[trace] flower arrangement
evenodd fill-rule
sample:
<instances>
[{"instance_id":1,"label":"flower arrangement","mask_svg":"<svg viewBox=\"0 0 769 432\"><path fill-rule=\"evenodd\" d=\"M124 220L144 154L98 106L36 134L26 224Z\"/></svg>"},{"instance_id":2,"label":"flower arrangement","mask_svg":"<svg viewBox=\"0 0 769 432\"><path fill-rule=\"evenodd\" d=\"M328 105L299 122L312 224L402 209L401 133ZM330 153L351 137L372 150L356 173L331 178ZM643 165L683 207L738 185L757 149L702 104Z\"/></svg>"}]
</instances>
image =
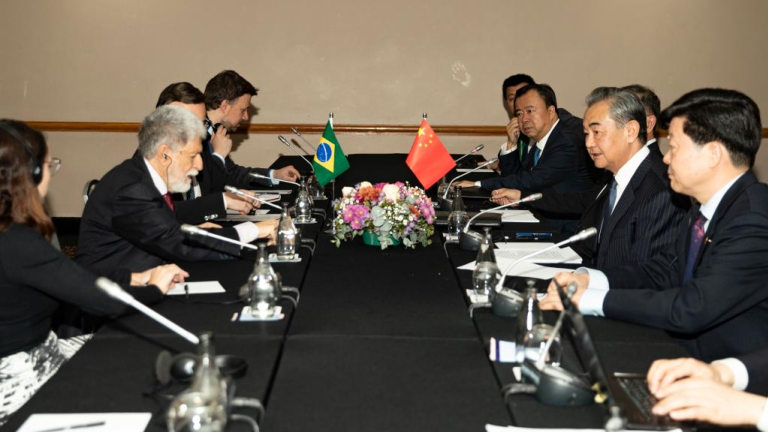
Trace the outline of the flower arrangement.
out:
<instances>
[{"instance_id":1,"label":"flower arrangement","mask_svg":"<svg viewBox=\"0 0 769 432\"><path fill-rule=\"evenodd\" d=\"M336 235L333 240L338 247L343 240L352 239L367 232L376 236L382 249L401 241L407 248L414 248L420 243L424 246L431 244L431 237L434 232L433 222L435 215L431 199L427 197L421 188L398 182L391 184L362 182L353 187L344 187L342 191L343 196L334 202Z\"/></svg>"}]
</instances>

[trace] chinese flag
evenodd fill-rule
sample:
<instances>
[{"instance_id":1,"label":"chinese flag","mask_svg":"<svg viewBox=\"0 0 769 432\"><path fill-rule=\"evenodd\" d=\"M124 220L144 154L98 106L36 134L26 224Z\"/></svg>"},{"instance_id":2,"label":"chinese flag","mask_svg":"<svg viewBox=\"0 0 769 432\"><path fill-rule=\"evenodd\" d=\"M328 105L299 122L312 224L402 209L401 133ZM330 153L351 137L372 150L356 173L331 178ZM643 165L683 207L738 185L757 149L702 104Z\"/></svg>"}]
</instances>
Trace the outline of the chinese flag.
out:
<instances>
[{"instance_id":1,"label":"chinese flag","mask_svg":"<svg viewBox=\"0 0 769 432\"><path fill-rule=\"evenodd\" d=\"M423 119L412 147L406 161L407 164L425 189L429 189L439 179L457 165L425 119Z\"/></svg>"}]
</instances>

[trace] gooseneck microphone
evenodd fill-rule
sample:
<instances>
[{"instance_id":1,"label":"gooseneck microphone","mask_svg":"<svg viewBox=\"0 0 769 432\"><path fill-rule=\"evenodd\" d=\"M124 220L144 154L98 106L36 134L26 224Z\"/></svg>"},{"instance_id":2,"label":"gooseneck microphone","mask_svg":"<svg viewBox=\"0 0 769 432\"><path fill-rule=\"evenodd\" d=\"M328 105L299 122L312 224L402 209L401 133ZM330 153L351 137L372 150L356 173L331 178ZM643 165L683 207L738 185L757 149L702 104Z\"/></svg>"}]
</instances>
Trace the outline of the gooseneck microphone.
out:
<instances>
[{"instance_id":1,"label":"gooseneck microphone","mask_svg":"<svg viewBox=\"0 0 769 432\"><path fill-rule=\"evenodd\" d=\"M287 139L281 135L279 135L278 138L281 142L289 148L297 155L305 161L311 168L312 172L314 172L314 167L312 163L295 149L293 145L291 145Z\"/></svg>"},{"instance_id":2,"label":"gooseneck microphone","mask_svg":"<svg viewBox=\"0 0 769 432\"><path fill-rule=\"evenodd\" d=\"M484 146L485 145L481 144L477 146L472 150L468 153L460 157L453 161L456 163L468 156L476 153L484 148Z\"/></svg>"},{"instance_id":3,"label":"gooseneck microphone","mask_svg":"<svg viewBox=\"0 0 769 432\"><path fill-rule=\"evenodd\" d=\"M468 230L474 220L480 216L480 215L498 210L541 199L543 194L539 193L536 193L516 201L481 211L468 220L464 228L460 232L459 236L460 248L463 250L477 250L483 240L483 235L477 232Z\"/></svg>"},{"instance_id":4,"label":"gooseneck microphone","mask_svg":"<svg viewBox=\"0 0 769 432\"><path fill-rule=\"evenodd\" d=\"M265 179L274 182L293 184L293 185L300 186L299 183L294 182L292 181L275 178L272 178L268 176L257 173L252 171L248 173L248 175L254 178L259 179Z\"/></svg>"},{"instance_id":5,"label":"gooseneck microphone","mask_svg":"<svg viewBox=\"0 0 769 432\"><path fill-rule=\"evenodd\" d=\"M559 247L584 240L594 236L597 234L597 229L593 227L584 230L563 241L546 248L534 252L518 259L512 263L503 271L502 276L496 287L496 291L500 291L504 284L506 278L508 274L515 266L521 262Z\"/></svg>"},{"instance_id":6,"label":"gooseneck microphone","mask_svg":"<svg viewBox=\"0 0 769 432\"><path fill-rule=\"evenodd\" d=\"M215 234L200 228L193 225L185 224L181 224L181 231L186 234L191 236L195 235L199 235L205 237L210 237L218 240L237 245L254 250L258 250L258 247L247 243L236 240L231 239L227 237Z\"/></svg>"},{"instance_id":7,"label":"gooseneck microphone","mask_svg":"<svg viewBox=\"0 0 769 432\"><path fill-rule=\"evenodd\" d=\"M116 283L104 277L99 277L95 282L96 287L104 292L111 297L120 301L134 308L195 345L199 344L199 338L195 335L181 327L142 303L138 301L131 295L125 291Z\"/></svg>"},{"instance_id":8,"label":"gooseneck microphone","mask_svg":"<svg viewBox=\"0 0 769 432\"><path fill-rule=\"evenodd\" d=\"M314 153L317 153L317 149L311 144L306 140L296 127L291 127L291 131L301 139L302 139L305 144L312 149Z\"/></svg>"},{"instance_id":9,"label":"gooseneck microphone","mask_svg":"<svg viewBox=\"0 0 769 432\"><path fill-rule=\"evenodd\" d=\"M446 199L452 183L461 178L476 171L484 168L498 161L498 158L493 158L488 161L469 171L461 174L450 181L442 198L445 200Z\"/></svg>"},{"instance_id":10,"label":"gooseneck microphone","mask_svg":"<svg viewBox=\"0 0 769 432\"><path fill-rule=\"evenodd\" d=\"M265 200L250 194L244 192L230 185L226 185L224 188L226 192L227 192L249 199L253 201L257 201L275 208L279 210L283 210L280 206L276 205Z\"/></svg>"}]
</instances>

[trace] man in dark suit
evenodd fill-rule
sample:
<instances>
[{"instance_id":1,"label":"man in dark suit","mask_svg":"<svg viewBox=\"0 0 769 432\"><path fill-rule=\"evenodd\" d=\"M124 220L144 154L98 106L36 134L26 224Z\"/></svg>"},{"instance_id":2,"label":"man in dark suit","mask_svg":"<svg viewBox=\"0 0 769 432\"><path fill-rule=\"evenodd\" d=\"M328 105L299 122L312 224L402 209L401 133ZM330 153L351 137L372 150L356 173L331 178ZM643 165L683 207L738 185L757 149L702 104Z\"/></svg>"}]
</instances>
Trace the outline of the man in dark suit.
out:
<instances>
[{"instance_id":1,"label":"man in dark suit","mask_svg":"<svg viewBox=\"0 0 769 432\"><path fill-rule=\"evenodd\" d=\"M222 192L221 194L211 193L195 198L185 197L180 194L174 194L174 203L177 219L180 223L198 224L219 218L225 218L227 209L237 211L244 215L259 206L259 202L247 200L238 195ZM168 85L161 93L155 108L166 105L172 105L184 108L191 112L203 122L206 118L205 101L203 93L189 82L181 82ZM215 163L209 160L212 169L216 169Z\"/></svg>"},{"instance_id":2,"label":"man in dark suit","mask_svg":"<svg viewBox=\"0 0 769 432\"><path fill-rule=\"evenodd\" d=\"M225 70L208 81L204 92L207 119L205 119L207 135L203 141L202 157L205 168L196 178L198 187L193 186L194 197L214 193L223 192L225 184L243 189L251 187L256 184L272 185L272 181L255 179L248 174L253 172L279 180L297 181L301 174L291 165L277 170L243 167L233 162L229 155L233 144L228 133L236 131L241 121L248 121L252 97L259 92L254 86L234 71Z\"/></svg>"},{"instance_id":3,"label":"man in dark suit","mask_svg":"<svg viewBox=\"0 0 769 432\"><path fill-rule=\"evenodd\" d=\"M571 246L582 256L584 264L599 269L613 268L629 261L640 261L662 254L671 254L678 229L688 207L688 200L670 191L665 165L659 152L653 153L645 146L649 123L645 108L635 94L618 88L598 87L586 99L587 109L584 116L586 147L597 168L606 170L613 174L607 182L582 193L546 194L540 200L529 203L528 208L563 218L580 218L580 228L597 227L599 235ZM507 190L508 194L495 194L495 203L504 204L521 198L518 190Z\"/></svg>"},{"instance_id":4,"label":"man in dark suit","mask_svg":"<svg viewBox=\"0 0 769 432\"><path fill-rule=\"evenodd\" d=\"M505 168L506 176L487 179L478 182L462 181L457 184L462 187L478 186L484 189L491 190L502 188L511 188L524 190L528 192L574 192L589 189L593 184L590 165L584 146L584 137L575 136L567 131L559 120L555 93L551 87L545 84L536 84L523 87L517 91L515 101L516 113L522 133L529 138L527 155L523 162L519 161L514 152L509 154L509 168ZM499 166L508 164L507 160Z\"/></svg>"},{"instance_id":5,"label":"man in dark suit","mask_svg":"<svg viewBox=\"0 0 769 432\"><path fill-rule=\"evenodd\" d=\"M672 189L696 200L677 239L675 260L660 257L600 271L583 268L572 274L562 273L555 278L563 287L573 280L579 285L572 300L582 312L662 328L672 333L696 357L707 361L755 351L767 345L767 185L759 182L750 170L761 142L761 122L759 108L750 98L736 91L719 89L701 89L685 94L662 113L663 126L669 125L670 149L663 160L668 164ZM543 310L563 307L552 283L551 292L542 303Z\"/></svg>"},{"instance_id":6,"label":"man in dark suit","mask_svg":"<svg viewBox=\"0 0 769 432\"><path fill-rule=\"evenodd\" d=\"M135 155L114 168L103 177L87 202L81 221L77 259L80 264L95 270L122 267L134 272L143 271L166 262L225 259L239 255L241 247L206 237L186 239L176 218L170 193L185 193L189 190L192 178L202 169L200 141L205 132L199 119L182 107L164 106L157 109L144 119L139 134L139 148ZM259 237L274 237L275 221L255 223L247 222L231 228L219 229L217 234L249 243Z\"/></svg>"},{"instance_id":7,"label":"man in dark suit","mask_svg":"<svg viewBox=\"0 0 769 432\"><path fill-rule=\"evenodd\" d=\"M633 84L621 88L635 94L639 99L645 108L646 112L646 122L647 136L646 147L648 147L651 153L655 153L662 157L657 140L654 133L660 113L661 105L659 98L651 88L638 84Z\"/></svg>"},{"instance_id":8,"label":"man in dark suit","mask_svg":"<svg viewBox=\"0 0 769 432\"><path fill-rule=\"evenodd\" d=\"M511 175L513 168L512 162L515 158L520 163L524 161L527 155L529 138L525 135L521 134L519 122L515 112L515 96L517 91L525 86L537 84L531 76L524 74L515 74L505 79L502 86L503 104L510 122L506 125L507 139L502 145L498 155L499 161L495 168L499 168L502 176ZM582 133L582 121L563 108L558 107L556 111L559 119L568 135L581 139Z\"/></svg>"}]
</instances>

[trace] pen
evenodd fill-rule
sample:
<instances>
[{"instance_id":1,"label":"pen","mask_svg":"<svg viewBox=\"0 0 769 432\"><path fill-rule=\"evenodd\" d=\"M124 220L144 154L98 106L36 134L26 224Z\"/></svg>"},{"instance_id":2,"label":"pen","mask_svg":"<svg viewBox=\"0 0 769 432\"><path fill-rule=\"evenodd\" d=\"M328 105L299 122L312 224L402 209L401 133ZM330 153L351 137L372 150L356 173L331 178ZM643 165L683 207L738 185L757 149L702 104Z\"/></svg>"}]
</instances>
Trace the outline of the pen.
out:
<instances>
[{"instance_id":1,"label":"pen","mask_svg":"<svg viewBox=\"0 0 769 432\"><path fill-rule=\"evenodd\" d=\"M189 297L189 293L188 284L184 284L185 298L186 299L190 298Z\"/></svg>"},{"instance_id":2,"label":"pen","mask_svg":"<svg viewBox=\"0 0 769 432\"><path fill-rule=\"evenodd\" d=\"M100 421L98 422L88 423L72 425L68 426L64 426L56 428L41 430L35 432L55 432L68 430L88 428L102 426L107 423L104 421Z\"/></svg>"}]
</instances>

